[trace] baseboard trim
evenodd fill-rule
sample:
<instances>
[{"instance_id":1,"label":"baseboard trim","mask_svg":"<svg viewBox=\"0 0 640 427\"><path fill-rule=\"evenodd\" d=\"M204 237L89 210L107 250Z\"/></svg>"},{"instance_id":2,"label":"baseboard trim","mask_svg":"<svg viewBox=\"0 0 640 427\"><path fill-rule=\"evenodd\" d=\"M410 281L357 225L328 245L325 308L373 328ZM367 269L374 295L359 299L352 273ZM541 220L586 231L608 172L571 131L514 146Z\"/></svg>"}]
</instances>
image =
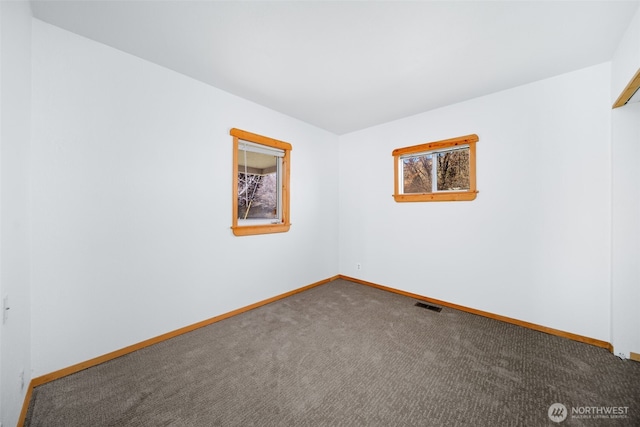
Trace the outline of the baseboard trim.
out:
<instances>
[{"instance_id":1,"label":"baseboard trim","mask_svg":"<svg viewBox=\"0 0 640 427\"><path fill-rule=\"evenodd\" d=\"M630 359L635 361L640 362L640 354L632 352L630 352Z\"/></svg>"},{"instance_id":2,"label":"baseboard trim","mask_svg":"<svg viewBox=\"0 0 640 427\"><path fill-rule=\"evenodd\" d=\"M339 275L339 278L376 288L431 303L459 310L489 318L524 327L534 330L588 344L607 349L608 351L613 352L613 346L608 342L548 327L480 310L463 306L456 304L404 291L374 283L343 275Z\"/></svg>"},{"instance_id":3,"label":"baseboard trim","mask_svg":"<svg viewBox=\"0 0 640 427\"><path fill-rule=\"evenodd\" d=\"M26 394L24 398L22 407L17 426L19 427L24 426L29 405L34 387L33 382L33 380L31 380L28 386Z\"/></svg>"},{"instance_id":4,"label":"baseboard trim","mask_svg":"<svg viewBox=\"0 0 640 427\"><path fill-rule=\"evenodd\" d=\"M195 330L268 304L307 290L330 282L339 278L338 275L322 280L264 300L202 321L146 340L97 357L47 374L32 379L29 385L21 413L18 426L24 425L32 393L34 388L47 383L83 370L106 362L133 352L169 339Z\"/></svg>"},{"instance_id":5,"label":"baseboard trim","mask_svg":"<svg viewBox=\"0 0 640 427\"><path fill-rule=\"evenodd\" d=\"M563 331L483 311L412 293L355 278L340 274L252 304L146 340L80 363L35 378L30 381L24 400L19 420L18 427L24 424L34 388L55 380L114 359L144 348L209 325L307 290L339 279L345 280L428 302L520 326L546 333L570 339L603 348L613 352L613 346L607 342ZM632 352L630 359L640 361L640 355Z\"/></svg>"}]
</instances>

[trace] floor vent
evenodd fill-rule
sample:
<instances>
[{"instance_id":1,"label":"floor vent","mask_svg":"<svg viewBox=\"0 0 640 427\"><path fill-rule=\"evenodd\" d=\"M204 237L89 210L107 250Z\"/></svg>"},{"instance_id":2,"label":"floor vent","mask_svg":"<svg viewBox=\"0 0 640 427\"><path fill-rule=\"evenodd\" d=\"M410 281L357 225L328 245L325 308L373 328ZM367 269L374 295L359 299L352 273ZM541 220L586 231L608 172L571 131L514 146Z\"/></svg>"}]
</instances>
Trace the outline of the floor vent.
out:
<instances>
[{"instance_id":1,"label":"floor vent","mask_svg":"<svg viewBox=\"0 0 640 427\"><path fill-rule=\"evenodd\" d=\"M442 307L433 306L431 305L420 302L416 302L415 306L423 308L425 308L432 311L439 312L442 310Z\"/></svg>"}]
</instances>

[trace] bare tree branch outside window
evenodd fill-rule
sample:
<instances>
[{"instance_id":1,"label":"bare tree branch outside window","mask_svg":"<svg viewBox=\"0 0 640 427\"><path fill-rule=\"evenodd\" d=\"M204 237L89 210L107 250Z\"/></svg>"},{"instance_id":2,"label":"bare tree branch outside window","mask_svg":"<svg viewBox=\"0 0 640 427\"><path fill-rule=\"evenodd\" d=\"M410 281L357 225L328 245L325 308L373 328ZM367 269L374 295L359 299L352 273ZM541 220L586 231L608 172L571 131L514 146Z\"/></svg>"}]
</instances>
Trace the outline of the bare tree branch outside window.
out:
<instances>
[{"instance_id":1,"label":"bare tree branch outside window","mask_svg":"<svg viewBox=\"0 0 640 427\"><path fill-rule=\"evenodd\" d=\"M468 148L440 152L421 154L414 156L403 158L403 177L404 193L408 194L423 193L431 193L434 191L445 191L468 190L470 186L470 173L469 152ZM434 189L433 182L433 176L434 158L436 159L437 189Z\"/></svg>"},{"instance_id":2,"label":"bare tree branch outside window","mask_svg":"<svg viewBox=\"0 0 640 427\"><path fill-rule=\"evenodd\" d=\"M438 169L438 191L464 190L468 190L470 186L469 171L470 173L469 152L469 148L464 149L437 153Z\"/></svg>"},{"instance_id":3,"label":"bare tree branch outside window","mask_svg":"<svg viewBox=\"0 0 640 427\"><path fill-rule=\"evenodd\" d=\"M238 219L264 218L271 219L277 218L277 178L275 173L265 175L251 174L246 174L242 172L238 174Z\"/></svg>"}]
</instances>

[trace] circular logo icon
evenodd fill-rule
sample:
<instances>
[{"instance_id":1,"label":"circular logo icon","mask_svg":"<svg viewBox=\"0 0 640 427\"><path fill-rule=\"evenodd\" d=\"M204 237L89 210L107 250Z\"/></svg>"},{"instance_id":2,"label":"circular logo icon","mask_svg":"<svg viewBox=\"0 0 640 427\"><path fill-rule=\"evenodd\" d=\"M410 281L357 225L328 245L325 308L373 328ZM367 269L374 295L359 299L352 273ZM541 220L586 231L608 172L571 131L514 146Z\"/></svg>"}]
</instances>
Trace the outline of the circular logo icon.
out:
<instances>
[{"instance_id":1,"label":"circular logo icon","mask_svg":"<svg viewBox=\"0 0 640 427\"><path fill-rule=\"evenodd\" d=\"M564 404L558 403L554 403L549 407L548 412L548 416L550 420L554 422L559 423L563 421L567 418L568 413L567 409Z\"/></svg>"}]
</instances>

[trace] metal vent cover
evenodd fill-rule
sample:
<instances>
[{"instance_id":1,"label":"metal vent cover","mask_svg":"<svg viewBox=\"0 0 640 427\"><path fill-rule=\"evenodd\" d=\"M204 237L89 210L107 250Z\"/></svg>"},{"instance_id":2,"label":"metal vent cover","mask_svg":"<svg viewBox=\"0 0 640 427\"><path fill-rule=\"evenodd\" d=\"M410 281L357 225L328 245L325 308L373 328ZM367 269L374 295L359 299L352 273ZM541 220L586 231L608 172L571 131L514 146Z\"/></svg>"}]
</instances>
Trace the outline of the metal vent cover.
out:
<instances>
[{"instance_id":1,"label":"metal vent cover","mask_svg":"<svg viewBox=\"0 0 640 427\"><path fill-rule=\"evenodd\" d=\"M415 306L427 309L432 311L439 312L442 310L442 307L439 307L435 306L420 302L416 302Z\"/></svg>"}]
</instances>

